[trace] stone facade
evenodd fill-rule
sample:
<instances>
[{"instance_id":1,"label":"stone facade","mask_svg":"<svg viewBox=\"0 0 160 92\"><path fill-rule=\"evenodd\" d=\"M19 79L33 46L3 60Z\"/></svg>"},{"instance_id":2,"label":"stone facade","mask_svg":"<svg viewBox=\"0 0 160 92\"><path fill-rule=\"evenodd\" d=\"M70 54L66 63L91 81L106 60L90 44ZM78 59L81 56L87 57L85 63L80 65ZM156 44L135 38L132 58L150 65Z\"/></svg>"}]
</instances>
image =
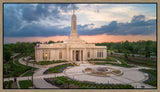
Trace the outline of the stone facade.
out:
<instances>
[{"instance_id":1,"label":"stone facade","mask_svg":"<svg viewBox=\"0 0 160 92\"><path fill-rule=\"evenodd\" d=\"M46 61L59 60L76 61L87 61L89 59L94 59L96 58L101 59L105 59L107 56L107 47L105 46L95 46L95 44L91 44L87 43L83 40L80 39L78 34L77 33L77 25L76 16L73 9L73 12L71 26L71 34L69 35L67 40L62 43L46 44L37 44L35 47L35 59L37 62L40 61Z\"/></svg>"}]
</instances>

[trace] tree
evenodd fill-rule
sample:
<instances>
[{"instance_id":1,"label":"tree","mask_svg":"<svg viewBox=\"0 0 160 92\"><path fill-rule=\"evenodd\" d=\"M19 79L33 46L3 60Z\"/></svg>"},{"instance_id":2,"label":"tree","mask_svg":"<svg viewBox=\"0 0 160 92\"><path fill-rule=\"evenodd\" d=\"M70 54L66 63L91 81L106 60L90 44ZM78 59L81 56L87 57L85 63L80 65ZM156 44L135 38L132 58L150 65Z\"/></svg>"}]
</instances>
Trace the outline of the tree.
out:
<instances>
[{"instance_id":1,"label":"tree","mask_svg":"<svg viewBox=\"0 0 160 92\"><path fill-rule=\"evenodd\" d=\"M9 64L5 64L4 67L4 73L7 74L8 72L8 70L11 66Z\"/></svg>"},{"instance_id":2,"label":"tree","mask_svg":"<svg viewBox=\"0 0 160 92\"><path fill-rule=\"evenodd\" d=\"M50 40L48 43L48 44L55 43L54 41Z\"/></svg>"},{"instance_id":3,"label":"tree","mask_svg":"<svg viewBox=\"0 0 160 92\"><path fill-rule=\"evenodd\" d=\"M7 48L5 49L4 50L3 55L5 61L6 59L7 63L10 59L12 55L12 52Z\"/></svg>"},{"instance_id":4,"label":"tree","mask_svg":"<svg viewBox=\"0 0 160 92\"><path fill-rule=\"evenodd\" d=\"M126 50L124 53L125 60L126 59L128 59L128 54Z\"/></svg>"},{"instance_id":5,"label":"tree","mask_svg":"<svg viewBox=\"0 0 160 92\"><path fill-rule=\"evenodd\" d=\"M150 57L151 49L151 41L147 41L146 44L145 50L146 52L145 56L148 57Z\"/></svg>"}]
</instances>

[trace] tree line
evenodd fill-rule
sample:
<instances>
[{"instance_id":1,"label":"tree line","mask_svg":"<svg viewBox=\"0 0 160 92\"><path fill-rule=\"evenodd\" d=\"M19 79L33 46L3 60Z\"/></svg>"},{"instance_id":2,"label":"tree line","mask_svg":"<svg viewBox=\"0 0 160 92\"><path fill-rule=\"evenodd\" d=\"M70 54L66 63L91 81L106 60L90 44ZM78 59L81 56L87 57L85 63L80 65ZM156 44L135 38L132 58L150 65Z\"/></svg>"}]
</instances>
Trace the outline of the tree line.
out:
<instances>
[{"instance_id":1,"label":"tree line","mask_svg":"<svg viewBox=\"0 0 160 92\"><path fill-rule=\"evenodd\" d=\"M112 42L96 43L96 46L107 46L107 50L109 50L113 51L117 53L132 54L136 54L145 55L145 57L150 57L151 55L156 56L157 52L157 45L156 41L152 41L150 40L146 41L142 40L135 42L130 42L126 40L125 42L114 42L116 43Z\"/></svg>"},{"instance_id":2,"label":"tree line","mask_svg":"<svg viewBox=\"0 0 160 92\"><path fill-rule=\"evenodd\" d=\"M3 47L3 61L6 62L10 60L12 55L15 53L20 53L25 55L29 55L34 54L35 50L35 45L39 43L42 43L40 42L31 42L33 43L25 42L16 42L18 43L4 44ZM55 42L50 40L51 41L45 42L44 43L44 44L59 43L63 43L63 41L59 41Z\"/></svg>"},{"instance_id":3,"label":"tree line","mask_svg":"<svg viewBox=\"0 0 160 92\"><path fill-rule=\"evenodd\" d=\"M157 48L156 43L156 41L150 41L152 40L144 41L130 42L126 40L125 42L115 42L117 43L110 42L100 43L96 43L97 46L107 46L107 50L109 50L119 53L135 54L139 54L147 56L145 57L150 57L151 53L154 53L156 55ZM9 61L11 56L14 54L12 53L21 53L25 55L29 55L34 53L35 49L35 45L38 43L42 43L40 42L31 42L33 43L25 42L19 42L15 43L9 44L4 44L3 47L3 57L4 61ZM63 41L59 41L55 42L50 40L50 41L44 43L52 44L50 43L63 43Z\"/></svg>"}]
</instances>

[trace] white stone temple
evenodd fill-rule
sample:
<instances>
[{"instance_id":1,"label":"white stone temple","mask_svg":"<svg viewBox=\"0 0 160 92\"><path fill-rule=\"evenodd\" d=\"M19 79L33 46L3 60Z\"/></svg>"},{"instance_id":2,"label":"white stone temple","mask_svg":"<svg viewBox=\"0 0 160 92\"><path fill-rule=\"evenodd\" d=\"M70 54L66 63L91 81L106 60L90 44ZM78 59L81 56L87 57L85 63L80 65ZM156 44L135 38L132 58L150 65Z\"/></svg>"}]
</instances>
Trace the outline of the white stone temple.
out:
<instances>
[{"instance_id":1,"label":"white stone temple","mask_svg":"<svg viewBox=\"0 0 160 92\"><path fill-rule=\"evenodd\" d=\"M75 61L87 61L89 59L105 59L107 56L107 47L105 46L95 46L95 44L90 44L86 42L85 41L80 39L79 35L77 33L77 24L76 17L74 9L73 12L71 24L71 34L69 35L67 40L62 43L45 44L37 44L35 47L35 59L37 62L42 61L65 60L74 62Z\"/></svg>"}]
</instances>

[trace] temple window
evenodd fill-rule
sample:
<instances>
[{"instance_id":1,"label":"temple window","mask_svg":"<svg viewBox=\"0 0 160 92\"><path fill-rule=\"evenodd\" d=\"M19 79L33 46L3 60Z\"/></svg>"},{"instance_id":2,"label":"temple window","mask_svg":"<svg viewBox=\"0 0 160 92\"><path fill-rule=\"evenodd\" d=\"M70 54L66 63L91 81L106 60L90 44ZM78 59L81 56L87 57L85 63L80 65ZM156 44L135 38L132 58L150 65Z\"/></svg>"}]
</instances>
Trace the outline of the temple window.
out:
<instances>
[{"instance_id":1,"label":"temple window","mask_svg":"<svg viewBox=\"0 0 160 92\"><path fill-rule=\"evenodd\" d=\"M47 52L45 55L45 59L47 60Z\"/></svg>"},{"instance_id":2,"label":"temple window","mask_svg":"<svg viewBox=\"0 0 160 92\"><path fill-rule=\"evenodd\" d=\"M59 52L59 59L62 59L62 52Z\"/></svg>"}]
</instances>

